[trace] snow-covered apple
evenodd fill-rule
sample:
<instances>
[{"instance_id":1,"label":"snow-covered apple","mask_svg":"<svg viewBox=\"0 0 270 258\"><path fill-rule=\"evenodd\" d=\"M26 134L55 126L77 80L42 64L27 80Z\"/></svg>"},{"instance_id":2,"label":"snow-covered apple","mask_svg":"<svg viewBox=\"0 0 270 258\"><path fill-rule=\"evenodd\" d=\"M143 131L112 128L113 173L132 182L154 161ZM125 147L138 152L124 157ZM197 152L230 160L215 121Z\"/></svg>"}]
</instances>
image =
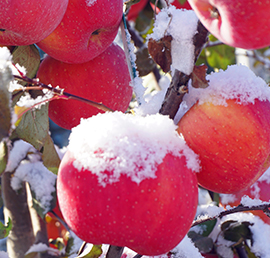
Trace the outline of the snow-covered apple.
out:
<instances>
[{"instance_id":1,"label":"snow-covered apple","mask_svg":"<svg viewBox=\"0 0 270 258\"><path fill-rule=\"evenodd\" d=\"M11 1L2 1L0 11L0 44L5 45L29 45L38 42L42 40L50 34L58 26L62 19L64 15L68 5L68 0L41 0L37 1L21 0L13 0Z\"/></svg>"},{"instance_id":2,"label":"snow-covered apple","mask_svg":"<svg viewBox=\"0 0 270 258\"><path fill-rule=\"evenodd\" d=\"M202 170L197 174L198 181L201 186L212 191L220 193L235 193L252 185L266 170L270 165L270 88L262 79L258 77L247 67L234 65L228 67L227 71L221 71L208 75L209 85L206 89L197 89L190 87L190 93L186 95L185 103L197 102L183 115L178 124L178 132L183 135L188 145L192 150L200 156Z\"/></svg>"},{"instance_id":3,"label":"snow-covered apple","mask_svg":"<svg viewBox=\"0 0 270 258\"><path fill-rule=\"evenodd\" d=\"M68 149L60 164L57 183L57 193L59 204L65 220L77 236L89 243L96 244L109 244L128 247L138 253L145 255L159 255L167 252L179 244L189 230L197 209L198 193L197 179L194 171L198 171L199 167L197 157L176 132L176 125L168 117L157 114L144 117L118 112L108 112L85 119L76 127L72 129Z\"/></svg>"},{"instance_id":4,"label":"snow-covered apple","mask_svg":"<svg viewBox=\"0 0 270 258\"><path fill-rule=\"evenodd\" d=\"M232 207L240 205L243 197L246 196L254 200L254 206L259 205L263 202L269 202L270 200L270 169L268 169L253 185L246 189L238 192L234 194L220 194L220 204L225 207L228 205ZM253 213L255 215L260 217L265 223L270 224L270 218L261 210L254 210L249 212ZM243 203L245 203L245 200L243 200Z\"/></svg>"},{"instance_id":5,"label":"snow-covered apple","mask_svg":"<svg viewBox=\"0 0 270 258\"><path fill-rule=\"evenodd\" d=\"M267 0L257 1L243 0L239 1L229 0L188 0L191 6L204 26L216 37L223 42L231 46L247 49L256 49L265 47L270 45L270 36L269 32L270 28L270 2Z\"/></svg>"},{"instance_id":6,"label":"snow-covered apple","mask_svg":"<svg viewBox=\"0 0 270 258\"><path fill-rule=\"evenodd\" d=\"M132 88L130 85L130 76L127 65L124 51L117 45L113 43L107 50L92 60L88 62L80 64L70 64L62 62L48 56L43 60L39 68L37 75L41 82L55 86L59 86L69 93L97 102L102 103L113 110L126 111L132 98ZM64 128L69 129L79 124L81 118L87 118L102 111L97 108L78 100L71 99L65 100L61 99L51 100L49 107L49 116L55 123Z\"/></svg>"},{"instance_id":7,"label":"snow-covered apple","mask_svg":"<svg viewBox=\"0 0 270 258\"><path fill-rule=\"evenodd\" d=\"M123 0L69 0L67 10L59 26L46 38L37 44L41 49L49 55L58 60L69 63L81 63L89 61L104 51L113 41L116 37L122 16L123 8Z\"/></svg>"}]
</instances>

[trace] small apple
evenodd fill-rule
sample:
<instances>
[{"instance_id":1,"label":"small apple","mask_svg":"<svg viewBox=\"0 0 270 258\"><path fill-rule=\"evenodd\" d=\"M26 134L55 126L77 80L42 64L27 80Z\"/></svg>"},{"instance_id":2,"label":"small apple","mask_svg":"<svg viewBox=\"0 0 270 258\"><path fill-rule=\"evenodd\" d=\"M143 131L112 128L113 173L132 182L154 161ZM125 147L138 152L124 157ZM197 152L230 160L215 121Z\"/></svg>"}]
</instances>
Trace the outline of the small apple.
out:
<instances>
[{"instance_id":1,"label":"small apple","mask_svg":"<svg viewBox=\"0 0 270 258\"><path fill-rule=\"evenodd\" d=\"M186 98L193 98L197 93L199 100L183 115L178 124L178 132L182 134L187 144L193 151L199 155L202 169L197 175L198 181L201 186L209 190L220 193L235 193L252 185L266 170L270 165L270 89L264 81L260 78L255 76L253 72L244 66L236 66L231 66L225 71L221 71L211 74L206 78L209 80L209 86L205 89L190 89L190 93Z\"/></svg>"},{"instance_id":2,"label":"small apple","mask_svg":"<svg viewBox=\"0 0 270 258\"><path fill-rule=\"evenodd\" d=\"M270 183L269 179L270 173L270 169L268 169L253 185L246 189L241 191L234 194L221 194L220 197L220 203L221 205L226 207L228 205L232 207L240 205L242 197L247 196L251 198L251 199L255 199L260 200L264 202L269 202L270 200ZM260 217L265 223L270 224L270 218L261 210L254 210L249 212L253 213L255 215Z\"/></svg>"},{"instance_id":3,"label":"small apple","mask_svg":"<svg viewBox=\"0 0 270 258\"><path fill-rule=\"evenodd\" d=\"M94 58L104 51L113 41L116 37L122 16L123 8L123 0L69 0L67 10L60 24L49 36L37 44L41 49L49 55L58 60L69 63L81 63L86 62Z\"/></svg>"},{"instance_id":4,"label":"small apple","mask_svg":"<svg viewBox=\"0 0 270 258\"><path fill-rule=\"evenodd\" d=\"M15 46L20 45L28 45L36 43L42 40L46 37L58 26L62 19L67 8L68 4L68 0L38 0L40 1L32 0L14 0L10 1L1 1L0 16L0 45L11 45Z\"/></svg>"},{"instance_id":5,"label":"small apple","mask_svg":"<svg viewBox=\"0 0 270 258\"><path fill-rule=\"evenodd\" d=\"M256 49L265 47L270 45L270 2L267 0L258 1L242 0L238 1L230 0L216 0L212 1L208 0L188 0L191 6L204 26L217 38L226 44L236 47L247 49Z\"/></svg>"},{"instance_id":6,"label":"small apple","mask_svg":"<svg viewBox=\"0 0 270 258\"><path fill-rule=\"evenodd\" d=\"M132 89L130 85L130 77L125 57L125 53L119 46L112 44L107 50L94 59L88 62L80 64L69 64L56 60L48 55L42 62L37 73L37 77L45 84L50 84L55 87L59 86L67 92L93 101L102 103L113 110L126 111L132 98ZM80 123L80 119L89 117L103 111L79 100L70 99L68 100L58 99L52 100L49 104L49 117L58 125L66 129L70 129Z\"/></svg>"},{"instance_id":7,"label":"small apple","mask_svg":"<svg viewBox=\"0 0 270 258\"><path fill-rule=\"evenodd\" d=\"M141 0L137 3L132 5L129 10L127 17L127 20L131 21L135 21L139 14L144 8L148 2L148 0Z\"/></svg>"},{"instance_id":8,"label":"small apple","mask_svg":"<svg viewBox=\"0 0 270 258\"><path fill-rule=\"evenodd\" d=\"M173 4L176 8L181 9L192 10L192 9L188 1L187 0L183 3L180 2L182 1L177 0L173 0L171 3L172 6Z\"/></svg>"},{"instance_id":9,"label":"small apple","mask_svg":"<svg viewBox=\"0 0 270 258\"><path fill-rule=\"evenodd\" d=\"M198 189L196 176L192 169L197 170L198 166L197 157L186 145L183 139L175 132L176 126L167 116L155 115L143 117L119 112L108 112L83 120L80 125L72 129L68 149L62 160L59 168L57 184L57 193L59 204L65 220L75 234L86 242L94 244L109 244L128 247L141 255L158 255L168 252L178 244L188 232L196 212L198 197Z\"/></svg>"}]
</instances>

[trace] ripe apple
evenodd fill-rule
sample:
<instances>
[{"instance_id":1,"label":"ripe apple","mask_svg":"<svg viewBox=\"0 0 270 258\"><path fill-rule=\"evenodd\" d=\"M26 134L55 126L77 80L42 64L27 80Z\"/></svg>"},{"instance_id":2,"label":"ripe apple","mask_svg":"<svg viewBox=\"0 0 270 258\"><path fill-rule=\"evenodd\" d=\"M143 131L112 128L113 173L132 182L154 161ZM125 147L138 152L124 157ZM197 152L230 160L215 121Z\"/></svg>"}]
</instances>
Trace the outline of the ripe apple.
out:
<instances>
[{"instance_id":1,"label":"ripe apple","mask_svg":"<svg viewBox=\"0 0 270 258\"><path fill-rule=\"evenodd\" d=\"M197 175L198 181L201 186L209 190L220 193L235 193L252 185L266 170L270 165L270 95L269 88L266 83L247 68L243 66L230 66L227 71L222 71L214 73L207 77L210 81L207 89L194 89L194 94L201 94L201 98L183 115L178 124L178 132L182 134L188 145L193 151L199 155L202 169ZM192 88L191 91L189 97L192 97Z\"/></svg>"},{"instance_id":2,"label":"ripe apple","mask_svg":"<svg viewBox=\"0 0 270 258\"><path fill-rule=\"evenodd\" d=\"M132 97L132 89L130 85L130 77L125 57L125 53L119 46L112 44L107 50L94 59L85 63L79 64L69 64L56 60L48 55L42 62L37 73L37 76L41 82L62 88L67 92L96 102L101 102L108 107L114 110L125 111L128 107ZM79 100L70 99L68 100L58 99L50 101L49 108L49 117L58 125L66 129L70 129L80 123L80 119L89 117L103 111Z\"/></svg>"},{"instance_id":3,"label":"ripe apple","mask_svg":"<svg viewBox=\"0 0 270 258\"><path fill-rule=\"evenodd\" d=\"M175 132L176 127L168 117L159 115L142 117L116 112L111 112L95 116L85 120L72 130L67 151L60 164L57 183L57 193L59 204L65 220L75 234L86 242L94 244L109 244L128 247L138 253L144 255L159 255L167 252L176 246L184 238L190 227L196 213L198 197L198 189L196 175L188 164L189 157L188 153L193 156L194 154L185 144L183 140Z\"/></svg>"},{"instance_id":4,"label":"ripe apple","mask_svg":"<svg viewBox=\"0 0 270 258\"><path fill-rule=\"evenodd\" d=\"M191 6L204 26L216 37L223 42L231 46L247 49L256 49L265 47L270 45L270 22L270 2L267 0L257 1L243 0L239 1L227 0L216 0L212 1L208 0L188 0Z\"/></svg>"},{"instance_id":5,"label":"ripe apple","mask_svg":"<svg viewBox=\"0 0 270 258\"><path fill-rule=\"evenodd\" d=\"M170 4L173 5L177 8L180 9L192 10L192 9L188 1L186 0L182 5L181 2L179 0L175 0Z\"/></svg>"},{"instance_id":6,"label":"ripe apple","mask_svg":"<svg viewBox=\"0 0 270 258\"><path fill-rule=\"evenodd\" d=\"M265 202L269 202L270 200L270 182L269 180L270 170L268 169L259 180L254 183L253 185L246 189L238 192L234 194L226 195L228 194L221 194L220 197L220 203L223 207L224 206L230 205L231 207L238 206L241 202L241 200L243 196L247 196L253 199L257 199L262 201ZM258 210L249 211L255 215L260 217L265 223L270 224L270 219L263 211L259 210Z\"/></svg>"},{"instance_id":7,"label":"ripe apple","mask_svg":"<svg viewBox=\"0 0 270 258\"><path fill-rule=\"evenodd\" d=\"M148 0L141 0L137 3L132 5L129 10L127 17L127 20L131 21L135 21L139 14L144 8L148 2Z\"/></svg>"},{"instance_id":8,"label":"ripe apple","mask_svg":"<svg viewBox=\"0 0 270 258\"><path fill-rule=\"evenodd\" d=\"M1 1L0 18L0 45L29 45L38 42L42 40L46 37L58 26L62 19L67 8L68 0L38 0L40 1L32 0L14 0L10 1Z\"/></svg>"},{"instance_id":9,"label":"ripe apple","mask_svg":"<svg viewBox=\"0 0 270 258\"><path fill-rule=\"evenodd\" d=\"M69 0L67 10L59 26L47 37L37 44L41 49L49 55L58 60L69 63L81 63L86 62L94 58L104 51L113 41L116 37L122 16L123 8L123 0Z\"/></svg>"}]
</instances>

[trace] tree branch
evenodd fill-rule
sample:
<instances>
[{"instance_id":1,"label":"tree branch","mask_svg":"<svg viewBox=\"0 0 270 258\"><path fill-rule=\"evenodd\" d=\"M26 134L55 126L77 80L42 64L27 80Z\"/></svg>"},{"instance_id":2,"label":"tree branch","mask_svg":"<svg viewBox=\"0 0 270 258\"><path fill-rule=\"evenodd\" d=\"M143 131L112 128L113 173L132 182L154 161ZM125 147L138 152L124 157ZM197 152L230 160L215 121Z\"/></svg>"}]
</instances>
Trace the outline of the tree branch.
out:
<instances>
[{"instance_id":1,"label":"tree branch","mask_svg":"<svg viewBox=\"0 0 270 258\"><path fill-rule=\"evenodd\" d=\"M168 89L160 110L159 113L164 115L168 115L172 119L174 118L177 112L185 94L187 93L187 85L191 75L189 74L190 75L185 74L180 71L176 70L172 78L171 84L170 85ZM201 23L202 22L198 21L197 29L197 33L194 35L193 42L195 47L194 56L195 56L194 60L194 64L195 64L203 48L203 47L207 41L209 32L206 29Z\"/></svg>"}]
</instances>

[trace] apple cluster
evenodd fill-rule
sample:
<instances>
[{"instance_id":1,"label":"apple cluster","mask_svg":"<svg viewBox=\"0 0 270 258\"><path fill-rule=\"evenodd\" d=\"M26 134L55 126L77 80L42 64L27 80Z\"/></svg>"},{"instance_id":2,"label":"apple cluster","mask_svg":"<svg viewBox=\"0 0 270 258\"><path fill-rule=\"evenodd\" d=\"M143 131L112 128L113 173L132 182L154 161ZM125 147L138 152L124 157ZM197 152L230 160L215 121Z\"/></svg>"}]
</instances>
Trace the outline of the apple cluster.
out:
<instances>
[{"instance_id":1,"label":"apple cluster","mask_svg":"<svg viewBox=\"0 0 270 258\"><path fill-rule=\"evenodd\" d=\"M118 46L113 43L118 31L122 17L123 4L122 0L109 1L105 0L69 0L48 0L32 3L28 1L19 1L5 2L0 12L1 17L0 45L28 45L34 43L47 54L38 69L37 76L42 83L50 84L54 87L59 87L69 93L85 99L100 103L113 110L126 111L132 97L132 89L130 85L130 77L124 51ZM64 100L60 97L51 101L49 105L49 115L52 120L61 127L69 129L79 124L81 118L86 118L101 112L98 108L77 100ZM31 10L30 15L24 15L24 10Z\"/></svg>"}]
</instances>

